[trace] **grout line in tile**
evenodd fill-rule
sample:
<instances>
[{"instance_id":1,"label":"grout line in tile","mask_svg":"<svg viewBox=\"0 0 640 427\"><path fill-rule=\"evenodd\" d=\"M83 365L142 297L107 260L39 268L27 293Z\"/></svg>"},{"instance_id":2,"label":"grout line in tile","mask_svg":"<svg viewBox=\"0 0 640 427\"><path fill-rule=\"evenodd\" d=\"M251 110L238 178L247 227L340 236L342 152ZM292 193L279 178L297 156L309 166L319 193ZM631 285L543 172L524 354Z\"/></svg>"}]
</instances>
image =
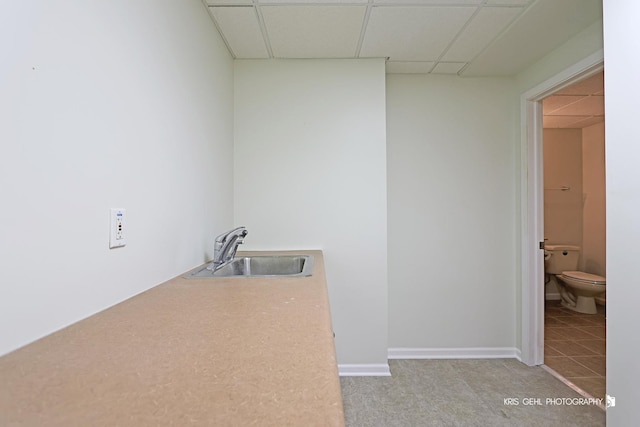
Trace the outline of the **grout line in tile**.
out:
<instances>
[{"instance_id":1,"label":"grout line in tile","mask_svg":"<svg viewBox=\"0 0 640 427\"><path fill-rule=\"evenodd\" d=\"M599 374L592 369L582 363L581 363L577 360L573 359L573 357L569 357L571 360L580 365L584 367L595 374L596 377L602 378L606 378L606 374L605 376ZM576 357L585 357L583 356L573 356Z\"/></svg>"},{"instance_id":2,"label":"grout line in tile","mask_svg":"<svg viewBox=\"0 0 640 427\"><path fill-rule=\"evenodd\" d=\"M549 340L545 338L544 343L551 349L559 354L552 357L562 357L567 359L579 366L587 370L582 376L564 376L562 373L551 368L546 365L541 366L561 381L582 395L588 397L593 397L589 393L570 381L572 378L578 381L585 380L606 380L606 375L600 375L592 369L575 359L575 357L606 357L606 352L604 355L591 348L580 343L580 341L601 341L606 344L606 335L602 336L594 335L595 328L606 328L606 316L600 312L592 317L578 313L573 312L560 307L555 307L545 307L544 327L549 331L555 331L553 333L567 336L567 339L559 339ZM591 353L587 354L577 354L569 356L553 345L555 344L561 347L563 342L570 342L583 347ZM567 329L579 330L581 335L580 338L574 336ZM583 376L590 371L593 375ZM592 328L590 331L583 328ZM604 410L604 407L599 407Z\"/></svg>"}]
</instances>

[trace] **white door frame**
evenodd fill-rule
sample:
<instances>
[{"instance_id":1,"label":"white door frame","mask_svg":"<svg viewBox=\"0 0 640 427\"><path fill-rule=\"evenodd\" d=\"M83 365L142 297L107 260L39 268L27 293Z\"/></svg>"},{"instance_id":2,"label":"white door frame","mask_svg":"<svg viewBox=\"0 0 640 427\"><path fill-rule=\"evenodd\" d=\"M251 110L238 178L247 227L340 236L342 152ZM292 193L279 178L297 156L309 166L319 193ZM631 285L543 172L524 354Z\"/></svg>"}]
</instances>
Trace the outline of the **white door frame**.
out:
<instances>
[{"instance_id":1,"label":"white door frame","mask_svg":"<svg viewBox=\"0 0 640 427\"><path fill-rule=\"evenodd\" d=\"M544 218L542 130L542 99L563 88L599 72L604 68L604 52L600 50L550 78L521 95L521 209L521 279L522 283L521 296L521 361L530 366L544 363L544 266L543 251L538 247L544 238Z\"/></svg>"}]
</instances>

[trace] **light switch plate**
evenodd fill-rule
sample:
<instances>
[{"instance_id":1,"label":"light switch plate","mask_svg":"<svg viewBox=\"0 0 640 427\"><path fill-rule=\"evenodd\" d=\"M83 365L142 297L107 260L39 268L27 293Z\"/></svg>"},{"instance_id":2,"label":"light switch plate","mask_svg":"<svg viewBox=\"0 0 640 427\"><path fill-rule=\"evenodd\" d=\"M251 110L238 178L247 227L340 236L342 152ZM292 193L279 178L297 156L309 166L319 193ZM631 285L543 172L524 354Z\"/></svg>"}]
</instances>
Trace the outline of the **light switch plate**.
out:
<instances>
[{"instance_id":1,"label":"light switch plate","mask_svg":"<svg viewBox=\"0 0 640 427\"><path fill-rule=\"evenodd\" d=\"M126 209L112 208L110 211L110 236L109 247L112 248L121 247L126 245L126 240L125 236L126 228Z\"/></svg>"}]
</instances>

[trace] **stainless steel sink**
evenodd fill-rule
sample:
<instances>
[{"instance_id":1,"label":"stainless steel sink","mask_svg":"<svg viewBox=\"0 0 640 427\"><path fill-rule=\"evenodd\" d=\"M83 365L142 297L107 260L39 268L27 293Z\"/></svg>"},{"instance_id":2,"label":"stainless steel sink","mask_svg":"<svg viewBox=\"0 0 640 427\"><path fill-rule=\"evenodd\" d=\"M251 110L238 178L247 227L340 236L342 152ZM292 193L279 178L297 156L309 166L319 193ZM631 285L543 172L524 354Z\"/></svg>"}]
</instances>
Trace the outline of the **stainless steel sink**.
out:
<instances>
[{"instance_id":1,"label":"stainless steel sink","mask_svg":"<svg viewBox=\"0 0 640 427\"><path fill-rule=\"evenodd\" d=\"M243 256L235 258L234 260L214 272L207 268L209 265L202 266L186 274L184 278L205 278L228 277L303 277L312 275L314 259L312 255L274 255L270 256Z\"/></svg>"}]
</instances>

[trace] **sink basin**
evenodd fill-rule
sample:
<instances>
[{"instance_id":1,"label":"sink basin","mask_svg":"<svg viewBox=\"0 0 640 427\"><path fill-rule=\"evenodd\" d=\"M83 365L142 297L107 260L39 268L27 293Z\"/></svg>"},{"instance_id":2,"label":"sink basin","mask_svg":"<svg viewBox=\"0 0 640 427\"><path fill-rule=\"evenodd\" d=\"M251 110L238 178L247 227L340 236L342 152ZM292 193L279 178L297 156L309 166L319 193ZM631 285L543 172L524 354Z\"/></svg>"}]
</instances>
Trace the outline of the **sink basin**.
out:
<instances>
[{"instance_id":1,"label":"sink basin","mask_svg":"<svg viewBox=\"0 0 640 427\"><path fill-rule=\"evenodd\" d=\"M300 277L311 276L313 271L313 256L307 255L274 255L272 256L244 256L238 257L223 267L213 272L207 268L209 265L202 266L186 274L184 278L205 278L228 277Z\"/></svg>"}]
</instances>

